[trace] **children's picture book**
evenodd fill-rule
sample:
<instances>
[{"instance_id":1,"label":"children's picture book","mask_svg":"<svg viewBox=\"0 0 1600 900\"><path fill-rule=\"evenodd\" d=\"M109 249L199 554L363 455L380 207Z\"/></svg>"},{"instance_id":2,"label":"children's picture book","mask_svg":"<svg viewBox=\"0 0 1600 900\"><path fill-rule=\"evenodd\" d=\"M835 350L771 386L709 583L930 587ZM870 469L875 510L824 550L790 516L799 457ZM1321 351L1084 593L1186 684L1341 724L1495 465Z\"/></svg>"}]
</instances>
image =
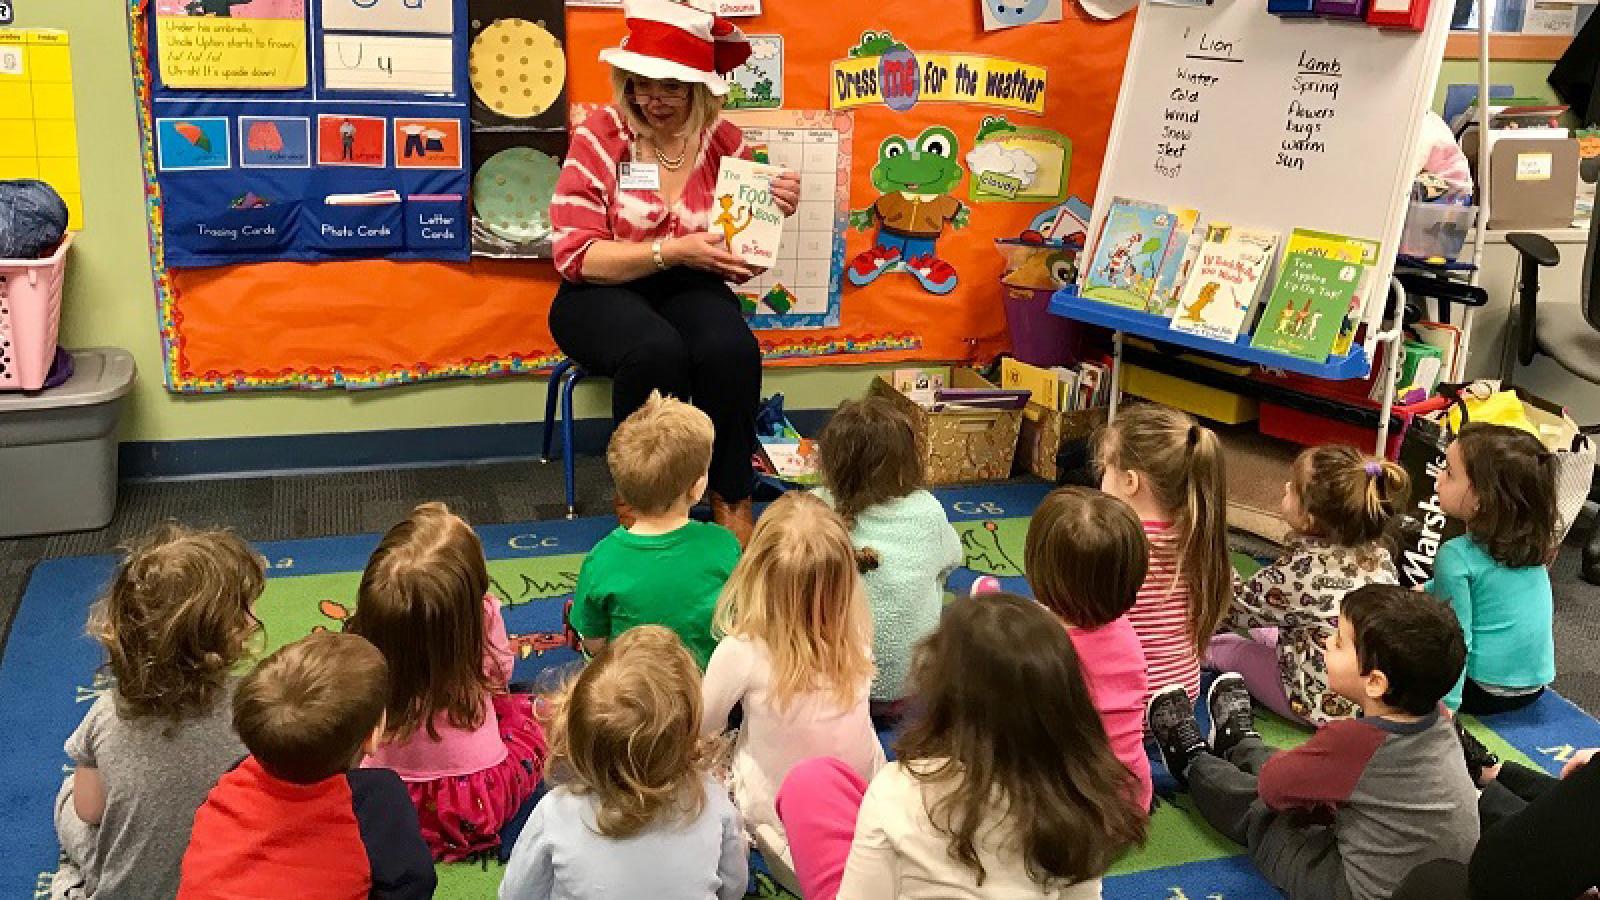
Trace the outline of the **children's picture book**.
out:
<instances>
[{"instance_id":1,"label":"children's picture book","mask_svg":"<svg viewBox=\"0 0 1600 900\"><path fill-rule=\"evenodd\" d=\"M1321 363L1328 359L1351 303L1359 287L1364 267L1359 264L1302 251L1286 254L1272 295L1251 340L1253 347Z\"/></svg>"},{"instance_id":2,"label":"children's picture book","mask_svg":"<svg viewBox=\"0 0 1600 900\"><path fill-rule=\"evenodd\" d=\"M1030 392L1030 402L1049 408L1055 408L1059 389L1059 379L1054 371L1022 362L1011 357L1002 358L1001 377L1001 387L1014 390L1026 390Z\"/></svg>"},{"instance_id":3,"label":"children's picture book","mask_svg":"<svg viewBox=\"0 0 1600 900\"><path fill-rule=\"evenodd\" d=\"M1236 341L1248 322L1262 292L1274 255L1279 235L1274 232L1236 227L1228 224L1211 223L1199 248L1192 269L1180 292L1171 323L1174 330L1229 343Z\"/></svg>"},{"instance_id":4,"label":"children's picture book","mask_svg":"<svg viewBox=\"0 0 1600 900\"><path fill-rule=\"evenodd\" d=\"M1174 227L1166 255L1159 270L1147 308L1148 312L1171 319L1177 308L1179 291L1190 270L1204 236L1202 228L1197 227L1200 211L1188 208L1176 208L1171 211L1175 217Z\"/></svg>"},{"instance_id":5,"label":"children's picture book","mask_svg":"<svg viewBox=\"0 0 1600 900\"><path fill-rule=\"evenodd\" d=\"M1161 206L1116 197L1107 213L1091 264L1085 272L1081 295L1088 299L1143 311L1147 309L1159 274L1167 255L1178 216Z\"/></svg>"},{"instance_id":6,"label":"children's picture book","mask_svg":"<svg viewBox=\"0 0 1600 900\"><path fill-rule=\"evenodd\" d=\"M1334 356L1348 355L1372 292L1368 283L1381 246L1377 241L1334 233L1297 228L1292 232L1285 253L1303 252L1360 264L1364 267L1361 284L1346 316L1332 350Z\"/></svg>"},{"instance_id":7,"label":"children's picture book","mask_svg":"<svg viewBox=\"0 0 1600 900\"><path fill-rule=\"evenodd\" d=\"M759 458L763 468L779 478L793 483L807 485L820 483L819 463L816 443L810 439L789 440L764 437L759 438Z\"/></svg>"},{"instance_id":8,"label":"children's picture book","mask_svg":"<svg viewBox=\"0 0 1600 900\"><path fill-rule=\"evenodd\" d=\"M715 194L715 204L713 208L712 231L722 231L731 251L747 263L769 269L775 265L783 228L783 216L771 194L769 186L771 179L782 173L782 167L729 156L722 159Z\"/></svg>"}]
</instances>

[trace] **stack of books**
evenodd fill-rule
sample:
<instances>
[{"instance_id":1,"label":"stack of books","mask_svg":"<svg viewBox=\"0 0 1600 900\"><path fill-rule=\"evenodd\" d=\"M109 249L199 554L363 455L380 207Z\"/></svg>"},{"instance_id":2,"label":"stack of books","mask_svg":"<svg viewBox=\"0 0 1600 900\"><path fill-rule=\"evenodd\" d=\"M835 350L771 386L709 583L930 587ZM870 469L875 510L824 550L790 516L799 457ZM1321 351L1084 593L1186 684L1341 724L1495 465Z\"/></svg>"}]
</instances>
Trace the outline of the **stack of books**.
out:
<instances>
[{"instance_id":1,"label":"stack of books","mask_svg":"<svg viewBox=\"0 0 1600 900\"><path fill-rule=\"evenodd\" d=\"M1074 367L1040 367L1009 358L1002 359L1001 382L1003 387L1027 392L1030 401L1046 409L1062 412L1104 408L1110 403L1111 380L1108 367L1098 363L1086 362Z\"/></svg>"},{"instance_id":2,"label":"stack of books","mask_svg":"<svg viewBox=\"0 0 1600 900\"><path fill-rule=\"evenodd\" d=\"M1081 273L1079 293L1083 298L1137 310L1166 319L1173 330L1232 345L1248 336L1251 347L1319 363L1349 354L1371 301L1384 290L1372 282L1381 245L1367 238L1296 228L1285 241L1280 233L1226 221L1204 220L1196 210L1119 197L1114 199L1103 221L1090 263Z\"/></svg>"}]
</instances>

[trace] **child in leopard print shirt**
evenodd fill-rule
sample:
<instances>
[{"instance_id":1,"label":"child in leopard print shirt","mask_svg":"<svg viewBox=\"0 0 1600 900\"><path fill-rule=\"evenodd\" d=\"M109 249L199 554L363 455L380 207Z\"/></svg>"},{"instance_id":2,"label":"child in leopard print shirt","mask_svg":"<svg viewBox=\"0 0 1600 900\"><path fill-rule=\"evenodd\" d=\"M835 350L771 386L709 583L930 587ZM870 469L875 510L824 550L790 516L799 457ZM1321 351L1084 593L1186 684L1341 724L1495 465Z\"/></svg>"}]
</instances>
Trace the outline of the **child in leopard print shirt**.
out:
<instances>
[{"instance_id":1,"label":"child in leopard print shirt","mask_svg":"<svg viewBox=\"0 0 1600 900\"><path fill-rule=\"evenodd\" d=\"M1366 458L1353 448L1332 445L1306 449L1297 457L1283 497L1282 514L1293 531L1280 558L1237 586L1226 626L1249 630L1249 634L1218 634L1209 645L1207 666L1242 673L1253 698L1281 716L1315 726L1356 714L1354 706L1329 689L1323 642L1337 632L1341 599L1350 591L1369 583L1397 584L1397 573L1389 553L1377 543L1387 524L1405 500L1409 481L1403 469L1391 461Z\"/></svg>"}]
</instances>

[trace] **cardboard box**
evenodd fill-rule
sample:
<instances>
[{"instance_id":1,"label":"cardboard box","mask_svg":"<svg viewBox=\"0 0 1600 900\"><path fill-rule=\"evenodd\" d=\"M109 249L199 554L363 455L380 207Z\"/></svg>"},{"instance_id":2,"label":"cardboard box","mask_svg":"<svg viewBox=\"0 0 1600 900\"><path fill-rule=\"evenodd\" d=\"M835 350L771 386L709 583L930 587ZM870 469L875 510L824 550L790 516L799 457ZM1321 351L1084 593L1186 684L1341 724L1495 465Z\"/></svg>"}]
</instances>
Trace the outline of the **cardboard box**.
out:
<instances>
[{"instance_id":1,"label":"cardboard box","mask_svg":"<svg viewBox=\"0 0 1600 900\"><path fill-rule=\"evenodd\" d=\"M1058 480L1057 458L1063 446L1073 441L1089 439L1095 430L1105 424L1108 411L1106 407L1065 412L1048 408L1035 404L1030 404L1024 412L1016 461L1017 469L1053 482Z\"/></svg>"},{"instance_id":2,"label":"cardboard box","mask_svg":"<svg viewBox=\"0 0 1600 900\"><path fill-rule=\"evenodd\" d=\"M929 484L940 485L966 482L1004 480L1010 476L1018 445L1024 410L951 409L935 413L916 404L880 376L875 378L870 390L872 394L888 398L910 417L921 439ZM964 388L994 387L970 368L956 368L952 373L951 387Z\"/></svg>"}]
</instances>

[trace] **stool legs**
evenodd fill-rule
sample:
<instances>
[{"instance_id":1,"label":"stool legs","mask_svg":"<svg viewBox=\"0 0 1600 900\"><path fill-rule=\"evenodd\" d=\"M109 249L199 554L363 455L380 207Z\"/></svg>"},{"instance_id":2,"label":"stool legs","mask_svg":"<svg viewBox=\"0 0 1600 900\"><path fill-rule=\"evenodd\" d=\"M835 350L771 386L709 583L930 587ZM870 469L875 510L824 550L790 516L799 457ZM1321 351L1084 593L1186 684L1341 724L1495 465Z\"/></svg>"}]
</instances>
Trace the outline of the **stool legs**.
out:
<instances>
[{"instance_id":1,"label":"stool legs","mask_svg":"<svg viewBox=\"0 0 1600 900\"><path fill-rule=\"evenodd\" d=\"M581 379L583 374L580 368L565 375L561 389L560 399L561 405L561 430L563 446L563 461L568 520L576 518L575 475L575 445L573 407L573 395L576 385Z\"/></svg>"},{"instance_id":2,"label":"stool legs","mask_svg":"<svg viewBox=\"0 0 1600 900\"><path fill-rule=\"evenodd\" d=\"M568 372L573 366L572 360L564 360L553 368L548 380L542 440L541 464L548 464L551 459L551 452L555 431L553 426L557 407L557 402Z\"/></svg>"}]
</instances>

